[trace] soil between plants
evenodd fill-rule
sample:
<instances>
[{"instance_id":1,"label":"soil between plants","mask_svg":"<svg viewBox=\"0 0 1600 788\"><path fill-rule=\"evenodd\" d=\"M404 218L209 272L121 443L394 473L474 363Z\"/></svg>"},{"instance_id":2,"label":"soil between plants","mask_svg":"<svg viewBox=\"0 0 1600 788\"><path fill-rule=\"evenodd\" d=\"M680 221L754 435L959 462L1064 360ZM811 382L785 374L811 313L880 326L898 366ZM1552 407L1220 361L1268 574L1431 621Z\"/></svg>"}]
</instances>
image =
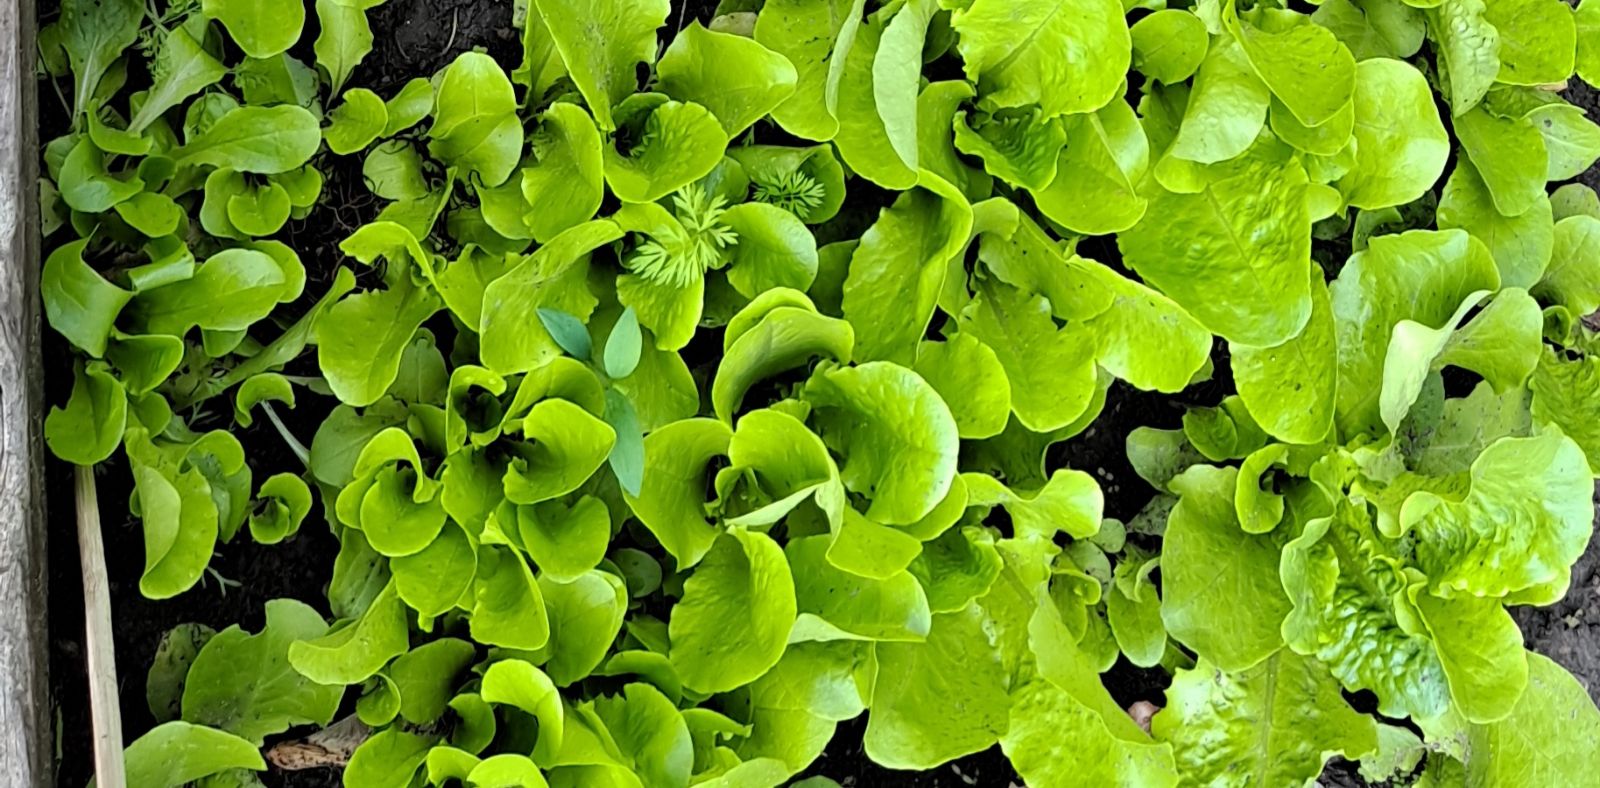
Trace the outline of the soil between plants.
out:
<instances>
[{"instance_id":1,"label":"soil between plants","mask_svg":"<svg viewBox=\"0 0 1600 788\"><path fill-rule=\"evenodd\" d=\"M155 724L144 697L145 675L162 634L176 624L198 621L220 630L236 623L253 632L263 624L263 603L282 596L298 599L329 615L324 593L338 545L315 510L297 536L277 546L256 545L244 534L222 547L212 565L217 573L175 599L154 601L138 592L144 552L141 529L126 511L132 481L120 452L97 476L112 594L114 635L125 740L132 741ZM356 71L350 84L388 95L410 78L432 74L464 51L483 48L509 70L519 65L520 46L511 22L511 0L391 0L370 12L374 50ZM84 786L92 774L83 638L82 594L75 533L71 468L54 460L48 463L49 529L50 672L56 725L57 785ZM1178 427L1185 405L1213 405L1232 390L1226 382L1202 384L1174 397L1140 392L1119 382L1110 390L1104 413L1087 432L1052 448L1048 461L1094 474L1106 492L1107 516L1130 519L1154 493L1132 471L1123 448L1126 435L1137 426ZM1575 568L1568 596L1554 607L1513 609L1528 645L1568 668L1600 702L1600 540L1598 536ZM832 745L801 777L828 776L847 788L874 786L953 788L1021 785L1021 781L997 747L920 774L890 770L871 762L861 749L866 716L840 724ZM308 220L291 223L280 235L306 260L313 298L340 260L337 243L376 214L378 206L361 183L359 157L327 157L320 164L328 176L324 201ZM278 472L303 470L272 429L262 420L241 435L257 480ZM1141 699L1161 704L1166 676L1119 661L1103 678L1110 692L1124 707ZM70 348L49 330L44 332L48 402L64 402L70 387ZM282 413L291 430L306 444L332 404L308 396L297 410ZM692 20L710 21L717 0L677 0L662 33L663 44ZM337 770L264 773L268 787L317 788L340 785ZM41 92L42 141L64 129L66 115L45 87ZM1566 97L1600 121L1600 93L1574 79ZM1334 762L1321 780L1326 786L1366 786L1351 764ZM1115 244L1090 238L1083 252L1114 265L1118 262ZM293 53L310 63L316 24L309 0L307 29ZM40 25L57 15L58 0L39 0ZM1218 347L1216 381L1229 381L1225 348ZM1599 166L1576 179L1600 190ZM1347 250L1321 250L1342 262Z\"/></svg>"}]
</instances>

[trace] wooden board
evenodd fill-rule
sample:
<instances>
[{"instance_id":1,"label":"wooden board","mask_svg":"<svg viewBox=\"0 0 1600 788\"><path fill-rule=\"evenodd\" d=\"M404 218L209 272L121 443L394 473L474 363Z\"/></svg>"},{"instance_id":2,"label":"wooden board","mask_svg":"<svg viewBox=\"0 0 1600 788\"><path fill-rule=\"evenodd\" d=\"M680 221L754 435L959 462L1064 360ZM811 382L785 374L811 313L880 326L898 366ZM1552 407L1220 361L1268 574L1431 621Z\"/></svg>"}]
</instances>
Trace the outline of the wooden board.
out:
<instances>
[{"instance_id":1,"label":"wooden board","mask_svg":"<svg viewBox=\"0 0 1600 788\"><path fill-rule=\"evenodd\" d=\"M37 194L38 118L36 105L34 0L0 0L0 121L0 785L26 787L52 784L51 715L46 671L48 642L45 605L46 561L42 450L42 375L40 364L39 248Z\"/></svg>"}]
</instances>

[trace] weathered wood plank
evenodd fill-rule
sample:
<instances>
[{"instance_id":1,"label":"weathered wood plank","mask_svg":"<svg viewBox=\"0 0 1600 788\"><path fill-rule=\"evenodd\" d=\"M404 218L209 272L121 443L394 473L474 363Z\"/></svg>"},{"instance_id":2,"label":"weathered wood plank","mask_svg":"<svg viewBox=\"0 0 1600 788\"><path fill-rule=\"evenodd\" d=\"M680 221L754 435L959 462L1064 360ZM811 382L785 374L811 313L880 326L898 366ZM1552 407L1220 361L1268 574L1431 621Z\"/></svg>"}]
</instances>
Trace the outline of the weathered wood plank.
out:
<instances>
[{"instance_id":1,"label":"weathered wood plank","mask_svg":"<svg viewBox=\"0 0 1600 788\"><path fill-rule=\"evenodd\" d=\"M42 393L40 364L39 255L37 192L37 114L34 72L35 34L34 0L0 0L0 131L0 722L0 784L25 787L50 785L52 776L45 589L47 573L42 458Z\"/></svg>"}]
</instances>

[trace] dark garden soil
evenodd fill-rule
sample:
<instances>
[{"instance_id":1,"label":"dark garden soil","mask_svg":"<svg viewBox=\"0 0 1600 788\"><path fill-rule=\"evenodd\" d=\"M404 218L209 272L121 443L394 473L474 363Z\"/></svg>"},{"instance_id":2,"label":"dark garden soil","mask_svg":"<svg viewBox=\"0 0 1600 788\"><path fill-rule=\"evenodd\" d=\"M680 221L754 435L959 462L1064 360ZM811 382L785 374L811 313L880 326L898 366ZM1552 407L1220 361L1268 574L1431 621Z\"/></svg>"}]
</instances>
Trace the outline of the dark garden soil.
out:
<instances>
[{"instance_id":1,"label":"dark garden soil","mask_svg":"<svg viewBox=\"0 0 1600 788\"><path fill-rule=\"evenodd\" d=\"M259 546L244 534L218 552L213 575L173 600L149 601L137 590L144 554L141 529L126 511L132 481L119 454L98 476L110 577L124 734L130 742L156 722L145 701L145 675L162 635L175 624L197 621L219 629L238 623L253 631L260 628L265 601L292 596L329 615L324 592L338 545L315 512L298 535L278 546ZM464 51L482 47L508 70L517 66L521 51L511 19L511 0L391 0L370 13L376 47L356 71L351 86L369 87L386 96L411 77L430 75ZM51 673L57 731L57 784L73 788L86 784L92 772L83 644L82 595L73 517L71 469L53 460L49 465ZM1219 346L1214 379L1175 397L1142 393L1120 383L1111 388L1103 415L1087 432L1050 449L1050 466L1076 468L1095 475L1106 492L1107 516L1129 520L1154 492L1134 474L1123 447L1127 435L1135 426L1177 427L1185 405L1213 405L1229 392L1226 350ZM1600 543L1575 567L1568 598L1552 608L1514 610L1529 645L1563 664L1600 699ZM841 724L833 746L803 776L829 776L845 786L998 787L1021 783L998 747L921 774L891 771L873 764L860 749L865 717ZM280 236L301 253L312 282L307 293L318 294L339 261L338 242L377 213L378 206L360 180L359 157L327 158L320 164L328 177L323 203L308 220L291 223ZM257 479L302 468L263 419L242 435ZM1160 704L1166 677L1158 670L1141 670L1121 661L1104 677L1113 696L1125 706L1141 699ZM64 402L70 383L70 350L53 332L45 331L48 402ZM285 414L288 427L307 445L330 405L307 397L299 409ZM692 19L710 20L718 0L677 1L661 36L665 42ZM337 771L266 773L268 786L320 788L339 784ZM45 87L40 91L44 141L64 127L64 112ZM1600 119L1600 94L1575 80L1566 96ZM1328 786L1366 786L1349 765L1335 763L1323 779ZM1085 254L1116 263L1116 245L1092 239L1082 246ZM308 12L307 31L294 53L310 63L316 16ZM39 0L41 25L55 17L57 2ZM1579 179L1600 189L1600 167ZM1319 250L1342 263L1344 250ZM724 9L747 6L740 0L722 0Z\"/></svg>"}]
</instances>

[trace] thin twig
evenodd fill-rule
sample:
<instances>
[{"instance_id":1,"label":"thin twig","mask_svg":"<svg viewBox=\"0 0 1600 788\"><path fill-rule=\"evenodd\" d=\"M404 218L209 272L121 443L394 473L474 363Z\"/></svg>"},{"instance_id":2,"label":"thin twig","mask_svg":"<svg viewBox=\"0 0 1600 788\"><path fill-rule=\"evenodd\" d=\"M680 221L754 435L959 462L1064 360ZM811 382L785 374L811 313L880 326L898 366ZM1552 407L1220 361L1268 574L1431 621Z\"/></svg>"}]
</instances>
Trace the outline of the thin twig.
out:
<instances>
[{"instance_id":1,"label":"thin twig","mask_svg":"<svg viewBox=\"0 0 1600 788\"><path fill-rule=\"evenodd\" d=\"M75 489L78 539L84 592L87 664L93 732L96 785L100 788L126 788L116 666L115 662L109 585L93 469L88 466L75 466Z\"/></svg>"}]
</instances>

